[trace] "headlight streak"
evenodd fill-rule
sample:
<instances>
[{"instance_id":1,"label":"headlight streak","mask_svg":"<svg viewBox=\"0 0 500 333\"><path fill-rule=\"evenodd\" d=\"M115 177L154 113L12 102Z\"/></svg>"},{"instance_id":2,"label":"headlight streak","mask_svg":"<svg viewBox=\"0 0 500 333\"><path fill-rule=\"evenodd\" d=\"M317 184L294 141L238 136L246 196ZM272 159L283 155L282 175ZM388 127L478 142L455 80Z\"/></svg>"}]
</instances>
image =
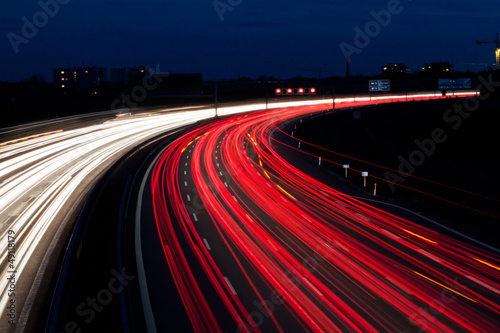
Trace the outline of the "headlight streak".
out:
<instances>
[{"instance_id":1,"label":"headlight streak","mask_svg":"<svg viewBox=\"0 0 500 333\"><path fill-rule=\"evenodd\" d=\"M157 226L167 261L195 331L218 331L217 317L203 293L180 244L184 238L237 326L243 331L259 331L260 323L253 318L249 300L243 300L233 291L246 286L255 299L265 305L265 293L258 287L263 285L279 294L284 301L283 305L303 330L328 332L348 330L362 332L415 330L423 328L433 331L497 331L500 327L500 309L497 291L500 287L500 258L496 255L455 240L342 194L295 169L275 151L269 134L276 126L288 119L324 110L327 106L319 104L308 106L259 112L243 117L236 116L196 129L179 139L164 152L153 169L152 192ZM247 280L227 285L227 266L213 257L205 236L196 227L207 223L215 230L234 260L232 270L240 272ZM209 219L189 213L192 198L183 196L184 183L194 185ZM379 100L357 98L344 100L344 107L393 101L387 98ZM266 316L276 330L283 331L285 324L268 307ZM439 95L420 95L414 99L443 98ZM191 170L192 177L185 181L185 166ZM448 301L440 307L437 301L445 297ZM433 309L425 312L424 307Z\"/></svg>"},{"instance_id":2,"label":"headlight streak","mask_svg":"<svg viewBox=\"0 0 500 333\"><path fill-rule=\"evenodd\" d=\"M16 231L16 281L30 280L38 269L37 265L45 253L39 251L39 245L47 240L47 231L57 226L63 218L59 211L64 207L75 204L71 201L82 189L82 184L87 184L97 177L97 173L131 149L147 139L171 130L213 117L215 111L211 109L173 112L158 115L152 114L148 117L133 116L77 129L62 131L48 135L32 135L29 140L22 140L0 147L0 221L10 224L0 223L1 239L7 239L6 235L7 229ZM3 278L0 282L0 313L3 317L9 300L7 296L8 280ZM26 295L16 292L17 315L21 313L23 300ZM7 262L7 244L3 242L0 248L0 259L3 264ZM37 262L30 271L31 275L26 277L26 266L35 257ZM233 108L226 113L237 113L247 109ZM6 277L7 266L2 264L0 273Z\"/></svg>"},{"instance_id":3,"label":"headlight streak","mask_svg":"<svg viewBox=\"0 0 500 333\"><path fill-rule=\"evenodd\" d=\"M20 235L16 244L19 250L16 254L16 258L20 264L17 269L23 270L50 226L61 218L58 213L61 208L68 204L72 194L80 189L82 183L95 176L95 171L150 137L181 126L212 117L215 109L172 112L160 115L153 114L149 117L126 116L98 125L89 126L79 129L67 130L62 124L64 119L42 122L41 125L49 124L58 126L62 129L46 136L31 135L28 140L10 140L16 141L0 147L0 220L7 221L12 225L3 224L1 232L10 227ZM257 104L251 106L220 108L219 115L228 115L261 109L265 106ZM270 103L270 107L284 107L308 104L315 105L333 102L333 100L314 100L310 101ZM75 120L101 115L106 116L115 115L117 111L112 111L66 118ZM384 96L384 101L422 99L427 97L414 97L410 96L396 96L391 100ZM6 294L6 283L2 280L0 287L2 295ZM336 103L349 107L347 100L336 99ZM2 245L0 259L5 262L6 251ZM0 307L4 312L6 300L4 296L0 302ZM3 129L2 134L8 134L19 129ZM40 124L26 126L32 131ZM22 280L25 274L17 276Z\"/></svg>"}]
</instances>

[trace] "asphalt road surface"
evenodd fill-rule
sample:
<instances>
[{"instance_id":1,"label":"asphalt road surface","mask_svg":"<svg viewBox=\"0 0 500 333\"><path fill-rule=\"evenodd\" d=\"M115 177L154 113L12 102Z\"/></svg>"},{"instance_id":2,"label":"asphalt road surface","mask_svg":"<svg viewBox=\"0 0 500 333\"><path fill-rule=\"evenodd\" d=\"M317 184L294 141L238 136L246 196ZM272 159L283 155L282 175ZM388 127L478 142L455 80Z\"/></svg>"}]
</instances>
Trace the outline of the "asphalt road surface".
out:
<instances>
[{"instance_id":1,"label":"asphalt road surface","mask_svg":"<svg viewBox=\"0 0 500 333\"><path fill-rule=\"evenodd\" d=\"M146 328L150 331L171 327L197 330L340 330L356 327L362 331L377 329L414 330L426 325L447 328L498 328L498 257L431 231L357 201L318 182L290 166L272 147L270 135L280 121L327 109L326 101L307 101L308 106L242 115L207 124L185 134L163 150L156 146L151 154L140 145L159 135L212 116L214 110L207 109L155 114L117 114L105 121L89 120L88 126L71 126L0 143L0 216L2 220L2 279L1 283L2 331L29 330L39 313L50 312L49 327L73 332L81 327L78 321L118 325L113 328ZM40 306L40 296L53 280L42 272L54 271L67 234L74 228L71 220L80 210L84 199L109 167L135 147L128 159L141 162L132 173L117 172L118 180L101 180L102 192L95 191L104 207L87 206L87 212L118 206L99 227L103 230L100 241L92 244L90 252L74 246L82 237L76 226L66 259L76 254L76 263L87 254L97 250L101 255L84 264L81 276L75 268L63 267L52 303L45 308ZM338 100L345 107L406 99L397 96L390 99L365 98ZM228 107L219 111L222 115L262 109L260 105ZM97 288L83 289L80 281L91 280L97 274L102 279L84 284ZM111 311L113 320L102 320L101 311ZM77 297L61 298L68 286ZM435 95L421 95L412 99L440 98ZM13 324L8 321L8 314L14 314ZM114 232L114 239L104 237Z\"/></svg>"},{"instance_id":2,"label":"asphalt road surface","mask_svg":"<svg viewBox=\"0 0 500 333\"><path fill-rule=\"evenodd\" d=\"M394 215L329 187L295 168L278 154L270 136L277 126L289 119L324 110L327 105L269 111L234 117L198 128L177 140L162 153L153 170L152 181L152 196L157 227L161 238L164 254L193 331L358 331L417 332L422 330L450 332L465 331L498 331L500 327L500 262L498 253L440 233L412 221L412 214Z\"/></svg>"}]
</instances>

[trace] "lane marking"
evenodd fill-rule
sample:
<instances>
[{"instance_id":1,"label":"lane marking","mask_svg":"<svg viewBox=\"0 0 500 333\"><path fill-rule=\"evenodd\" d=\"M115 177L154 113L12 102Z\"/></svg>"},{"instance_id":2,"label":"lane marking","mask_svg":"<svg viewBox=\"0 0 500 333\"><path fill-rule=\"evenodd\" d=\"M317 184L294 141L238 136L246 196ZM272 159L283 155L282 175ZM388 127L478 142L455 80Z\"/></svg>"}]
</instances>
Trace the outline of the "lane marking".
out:
<instances>
[{"instance_id":1,"label":"lane marking","mask_svg":"<svg viewBox=\"0 0 500 333\"><path fill-rule=\"evenodd\" d=\"M294 197L280 186L276 184L277 187L285 194L293 200L295 200L296 202L296 198ZM285 202L287 201L286 199L282 197Z\"/></svg>"},{"instance_id":2,"label":"lane marking","mask_svg":"<svg viewBox=\"0 0 500 333\"><path fill-rule=\"evenodd\" d=\"M344 251L349 252L351 251L339 242L340 241L335 240L334 242L335 242L337 246L343 249Z\"/></svg>"},{"instance_id":3,"label":"lane marking","mask_svg":"<svg viewBox=\"0 0 500 333\"><path fill-rule=\"evenodd\" d=\"M194 213L192 214L195 221L198 222L198 219L196 213Z\"/></svg>"},{"instance_id":4,"label":"lane marking","mask_svg":"<svg viewBox=\"0 0 500 333\"><path fill-rule=\"evenodd\" d=\"M435 256L422 249L418 249L417 251L422 254L432 259L437 262L442 263L442 260Z\"/></svg>"},{"instance_id":5,"label":"lane marking","mask_svg":"<svg viewBox=\"0 0 500 333\"><path fill-rule=\"evenodd\" d=\"M269 244L273 247L276 252L279 252L278 248L276 247L270 239L267 240Z\"/></svg>"},{"instance_id":6,"label":"lane marking","mask_svg":"<svg viewBox=\"0 0 500 333\"><path fill-rule=\"evenodd\" d=\"M36 199L36 197L29 197L28 200L23 204L28 205Z\"/></svg>"},{"instance_id":7,"label":"lane marking","mask_svg":"<svg viewBox=\"0 0 500 333\"><path fill-rule=\"evenodd\" d=\"M18 217L16 216L10 216L3 222L1 223L5 224L9 224Z\"/></svg>"},{"instance_id":8,"label":"lane marking","mask_svg":"<svg viewBox=\"0 0 500 333\"><path fill-rule=\"evenodd\" d=\"M60 130L58 131L50 132L26 137L19 139L6 142L2 143L0 143L0 147L2 147L10 144L14 144L19 142L23 142L28 140L38 138L42 136L46 136L56 134L62 133L63 131L64 130Z\"/></svg>"},{"instance_id":9,"label":"lane marking","mask_svg":"<svg viewBox=\"0 0 500 333\"><path fill-rule=\"evenodd\" d=\"M393 281L393 280L388 277L385 277L387 280L402 290L406 293L410 295L412 295L412 293L407 290L397 283Z\"/></svg>"},{"instance_id":10,"label":"lane marking","mask_svg":"<svg viewBox=\"0 0 500 333\"><path fill-rule=\"evenodd\" d=\"M472 258L475 260L485 265L500 271L500 267L494 265L482 260L477 258Z\"/></svg>"},{"instance_id":11,"label":"lane marking","mask_svg":"<svg viewBox=\"0 0 500 333\"><path fill-rule=\"evenodd\" d=\"M415 274L429 281L434 283L439 286L457 294L465 298L470 300L475 303L477 303L475 300L461 293L434 280L426 276L415 271L413 271Z\"/></svg>"},{"instance_id":12,"label":"lane marking","mask_svg":"<svg viewBox=\"0 0 500 333\"><path fill-rule=\"evenodd\" d=\"M187 199L190 203L191 202L191 198L190 195L187 195Z\"/></svg>"},{"instance_id":13,"label":"lane marking","mask_svg":"<svg viewBox=\"0 0 500 333\"><path fill-rule=\"evenodd\" d=\"M157 155L157 156L153 163L150 164L143 179L139 190L135 217L135 253L138 276L141 301L143 307L143 311L146 324L146 331L154 333L157 332L154 318L150 300L145 271L141 237L141 223L142 203L144 196L145 189L148 178L156 162L163 152L163 151Z\"/></svg>"},{"instance_id":14,"label":"lane marking","mask_svg":"<svg viewBox=\"0 0 500 333\"><path fill-rule=\"evenodd\" d=\"M378 204L394 207L398 209L409 213L415 216L420 219L422 219L435 225L457 235L468 240L497 253L500 253L500 250L494 247L479 241L478 240L466 235L446 226L413 211L409 209L396 205L377 200L361 197L355 196L351 196L351 197L359 200L364 201L374 202Z\"/></svg>"},{"instance_id":15,"label":"lane marking","mask_svg":"<svg viewBox=\"0 0 500 333\"><path fill-rule=\"evenodd\" d=\"M310 287L316 291L316 293L320 295L320 296L324 296L318 288L311 283L308 279L304 277L303 279Z\"/></svg>"},{"instance_id":16,"label":"lane marking","mask_svg":"<svg viewBox=\"0 0 500 333\"><path fill-rule=\"evenodd\" d=\"M490 290L497 294L500 294L500 291L497 289L476 278L469 275L468 274L467 278L473 281Z\"/></svg>"},{"instance_id":17,"label":"lane marking","mask_svg":"<svg viewBox=\"0 0 500 333\"><path fill-rule=\"evenodd\" d=\"M412 235L417 237L434 244L438 244L438 243L431 240L427 238L412 232L403 228L401 229L408 233Z\"/></svg>"},{"instance_id":18,"label":"lane marking","mask_svg":"<svg viewBox=\"0 0 500 333\"><path fill-rule=\"evenodd\" d=\"M361 214L357 213L355 214L361 218L366 221L371 222L370 219L369 219Z\"/></svg>"},{"instance_id":19,"label":"lane marking","mask_svg":"<svg viewBox=\"0 0 500 333\"><path fill-rule=\"evenodd\" d=\"M236 291L227 277L224 277L225 280L229 288L230 288L234 295L237 295L237 292Z\"/></svg>"},{"instance_id":20,"label":"lane marking","mask_svg":"<svg viewBox=\"0 0 500 333\"><path fill-rule=\"evenodd\" d=\"M301 215L302 219L303 218L310 223L312 223L311 220L304 215Z\"/></svg>"},{"instance_id":21,"label":"lane marking","mask_svg":"<svg viewBox=\"0 0 500 333\"><path fill-rule=\"evenodd\" d=\"M188 185L187 181L184 182L186 188Z\"/></svg>"},{"instance_id":22,"label":"lane marking","mask_svg":"<svg viewBox=\"0 0 500 333\"><path fill-rule=\"evenodd\" d=\"M346 208L346 205L345 205L339 201L335 201L336 204L342 207Z\"/></svg>"},{"instance_id":23,"label":"lane marking","mask_svg":"<svg viewBox=\"0 0 500 333\"><path fill-rule=\"evenodd\" d=\"M382 231L392 238L400 240L398 239L402 239L400 237L396 235L385 229L381 229Z\"/></svg>"},{"instance_id":24,"label":"lane marking","mask_svg":"<svg viewBox=\"0 0 500 333\"><path fill-rule=\"evenodd\" d=\"M211 248L206 238L203 238L203 240L208 251L209 250L210 252Z\"/></svg>"}]
</instances>

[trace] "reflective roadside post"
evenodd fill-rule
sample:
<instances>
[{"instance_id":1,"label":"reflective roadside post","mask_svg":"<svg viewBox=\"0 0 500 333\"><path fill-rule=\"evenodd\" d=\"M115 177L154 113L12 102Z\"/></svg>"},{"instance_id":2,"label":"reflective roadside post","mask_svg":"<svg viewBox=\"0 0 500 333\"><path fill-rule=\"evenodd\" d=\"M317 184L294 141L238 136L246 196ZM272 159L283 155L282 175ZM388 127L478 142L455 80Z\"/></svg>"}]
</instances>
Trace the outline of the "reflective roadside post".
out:
<instances>
[{"instance_id":1,"label":"reflective roadside post","mask_svg":"<svg viewBox=\"0 0 500 333\"><path fill-rule=\"evenodd\" d=\"M364 186L366 189L366 179L368 176L368 172L362 172L362 174L361 174L364 179Z\"/></svg>"},{"instance_id":2,"label":"reflective roadside post","mask_svg":"<svg viewBox=\"0 0 500 333\"><path fill-rule=\"evenodd\" d=\"M350 165L348 164L344 164L343 167L345 170L345 176L347 179L348 175L348 170L350 167Z\"/></svg>"},{"instance_id":3,"label":"reflective roadside post","mask_svg":"<svg viewBox=\"0 0 500 333\"><path fill-rule=\"evenodd\" d=\"M335 89L336 88L332 87L332 111L336 110L335 109Z\"/></svg>"}]
</instances>

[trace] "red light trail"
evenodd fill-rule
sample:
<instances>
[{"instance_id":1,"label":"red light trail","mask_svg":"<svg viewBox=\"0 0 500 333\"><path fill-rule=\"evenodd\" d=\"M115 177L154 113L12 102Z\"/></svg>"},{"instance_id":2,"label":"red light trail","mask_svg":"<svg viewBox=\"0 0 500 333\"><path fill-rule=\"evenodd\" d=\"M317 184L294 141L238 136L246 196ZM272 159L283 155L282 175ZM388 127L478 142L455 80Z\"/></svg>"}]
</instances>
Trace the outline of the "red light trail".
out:
<instances>
[{"instance_id":1,"label":"red light trail","mask_svg":"<svg viewBox=\"0 0 500 333\"><path fill-rule=\"evenodd\" d=\"M269 329L282 332L291 327L299 331L329 332L344 331L363 332L394 331L491 332L500 331L500 257L369 205L336 191L295 168L277 153L271 139L272 132L285 120L328 109L328 104L264 111L222 119L189 132L168 147L157 161L152 174L152 191L157 227L167 262L194 330L198 332L218 332L229 318L221 318L204 292L207 280L234 323L241 331L259 331ZM192 268L194 258L203 271L202 276ZM376 102L364 101L342 105L347 107ZM261 304L260 315L255 314L255 304Z\"/></svg>"}]
</instances>

